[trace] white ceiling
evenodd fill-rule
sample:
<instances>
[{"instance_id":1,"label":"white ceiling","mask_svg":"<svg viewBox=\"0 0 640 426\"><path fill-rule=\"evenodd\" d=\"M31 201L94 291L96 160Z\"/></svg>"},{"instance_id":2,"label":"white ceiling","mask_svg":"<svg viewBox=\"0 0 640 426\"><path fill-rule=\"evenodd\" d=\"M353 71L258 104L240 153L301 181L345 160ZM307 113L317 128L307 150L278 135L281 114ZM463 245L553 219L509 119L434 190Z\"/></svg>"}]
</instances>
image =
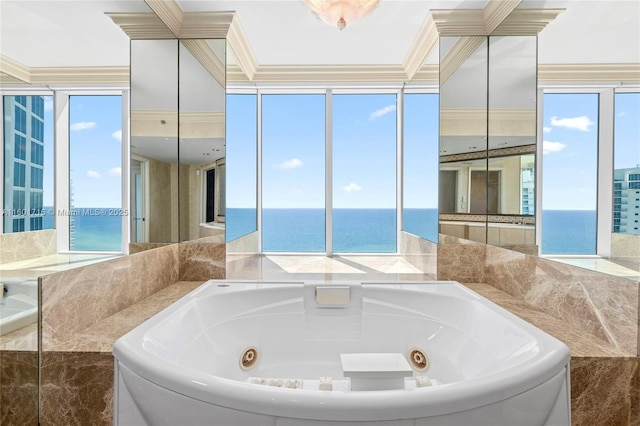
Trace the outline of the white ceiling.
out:
<instances>
[{"instance_id":1,"label":"white ceiling","mask_svg":"<svg viewBox=\"0 0 640 426\"><path fill-rule=\"evenodd\" d=\"M371 65L400 64L408 51L429 9L467 9L484 7L486 0L381 0L379 6L368 16L341 31L322 22L299 0L239 0L233 1L177 0L185 12L208 11L236 11L259 65ZM129 62L128 37L103 13L108 12L137 12L150 11L144 0L0 0L0 53L30 67L87 66L126 66ZM640 63L640 1L634 0L524 0L519 8L567 8L564 12L541 33L539 39L539 62L543 64L578 63ZM434 52L428 62L435 63L438 53Z\"/></svg>"}]
</instances>

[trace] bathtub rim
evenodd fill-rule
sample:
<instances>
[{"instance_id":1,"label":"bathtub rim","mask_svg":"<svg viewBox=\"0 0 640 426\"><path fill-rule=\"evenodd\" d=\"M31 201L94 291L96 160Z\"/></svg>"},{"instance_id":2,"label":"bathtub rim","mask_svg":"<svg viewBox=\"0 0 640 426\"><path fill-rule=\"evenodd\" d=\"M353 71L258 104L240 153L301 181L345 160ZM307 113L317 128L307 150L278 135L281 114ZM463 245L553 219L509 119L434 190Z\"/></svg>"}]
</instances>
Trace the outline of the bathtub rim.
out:
<instances>
[{"instance_id":1,"label":"bathtub rim","mask_svg":"<svg viewBox=\"0 0 640 426\"><path fill-rule=\"evenodd\" d=\"M305 284L301 281L280 281L210 280L116 341L112 350L117 373L119 363L138 376L165 389L211 404L238 410L279 417L334 421L376 421L435 416L473 409L505 400L543 384L568 367L570 357L569 348L563 343L459 283L452 281L362 282L363 285L395 286L399 284L420 285L446 284L455 286L457 290L487 306L491 310L508 320L516 323L538 339L543 340L547 351L536 355L525 364L518 364L488 375L447 384L408 391L398 390L367 392L334 392L287 389L255 385L250 383L202 373L188 368L176 368L176 364L146 352L143 346L145 334L155 325L189 303L194 303L193 299L210 287L222 284L267 284L275 286L287 286L291 284ZM228 291L243 291L251 288L232 288ZM149 357L145 359L137 355L141 352ZM513 376L518 374L518 381L514 383Z\"/></svg>"}]
</instances>

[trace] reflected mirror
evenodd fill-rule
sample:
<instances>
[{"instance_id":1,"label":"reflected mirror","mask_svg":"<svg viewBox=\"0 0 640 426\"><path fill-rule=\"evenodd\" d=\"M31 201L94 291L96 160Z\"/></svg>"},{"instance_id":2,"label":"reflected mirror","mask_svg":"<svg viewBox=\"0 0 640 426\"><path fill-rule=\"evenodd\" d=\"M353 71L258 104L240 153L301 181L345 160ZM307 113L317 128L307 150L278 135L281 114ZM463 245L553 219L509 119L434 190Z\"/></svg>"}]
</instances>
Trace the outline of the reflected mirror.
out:
<instances>
[{"instance_id":1,"label":"reflected mirror","mask_svg":"<svg viewBox=\"0 0 640 426\"><path fill-rule=\"evenodd\" d=\"M130 253L154 247L155 245L178 242L178 78L178 40L131 40L131 112L130 135L131 145L131 204L131 238Z\"/></svg>"},{"instance_id":2,"label":"reflected mirror","mask_svg":"<svg viewBox=\"0 0 640 426\"><path fill-rule=\"evenodd\" d=\"M440 37L440 164L439 187L439 229L441 242L447 242L446 235L479 242L486 242L486 215L487 193L485 183L487 179L487 99L488 41L486 37Z\"/></svg>"},{"instance_id":3,"label":"reflected mirror","mask_svg":"<svg viewBox=\"0 0 640 426\"><path fill-rule=\"evenodd\" d=\"M226 40L184 39L179 44L179 183L179 195L180 241L187 241L205 237L220 236L224 239L225 227L225 183L226 179L225 164L226 151L225 142L225 61Z\"/></svg>"}]
</instances>

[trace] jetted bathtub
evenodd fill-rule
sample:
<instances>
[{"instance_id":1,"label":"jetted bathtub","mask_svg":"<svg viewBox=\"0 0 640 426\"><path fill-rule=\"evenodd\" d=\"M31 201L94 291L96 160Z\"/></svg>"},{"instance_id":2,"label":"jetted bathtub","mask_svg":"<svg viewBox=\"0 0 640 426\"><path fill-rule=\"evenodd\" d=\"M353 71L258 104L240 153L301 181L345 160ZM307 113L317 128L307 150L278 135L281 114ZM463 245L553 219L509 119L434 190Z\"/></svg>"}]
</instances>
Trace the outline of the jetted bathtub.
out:
<instances>
[{"instance_id":1,"label":"jetted bathtub","mask_svg":"<svg viewBox=\"0 0 640 426\"><path fill-rule=\"evenodd\" d=\"M0 335L4 335L29 325L37 322L37 279L20 278L19 279L5 279L0 282L0 286L2 294L0 294Z\"/></svg>"},{"instance_id":2,"label":"jetted bathtub","mask_svg":"<svg viewBox=\"0 0 640 426\"><path fill-rule=\"evenodd\" d=\"M115 370L114 424L119 425L371 425L570 425L569 349L561 342L455 282L352 283L342 282L266 283L211 280L118 340L114 346Z\"/></svg>"}]
</instances>

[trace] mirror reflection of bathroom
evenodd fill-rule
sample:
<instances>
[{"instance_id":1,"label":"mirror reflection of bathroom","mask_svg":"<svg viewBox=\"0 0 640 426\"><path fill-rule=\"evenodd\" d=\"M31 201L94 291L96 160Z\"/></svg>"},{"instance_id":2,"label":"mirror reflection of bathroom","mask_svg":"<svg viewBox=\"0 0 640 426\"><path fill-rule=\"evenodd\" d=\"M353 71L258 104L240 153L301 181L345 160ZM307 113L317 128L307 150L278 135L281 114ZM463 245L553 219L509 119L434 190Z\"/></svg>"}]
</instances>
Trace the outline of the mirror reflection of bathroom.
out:
<instances>
[{"instance_id":1,"label":"mirror reflection of bathroom","mask_svg":"<svg viewBox=\"0 0 640 426\"><path fill-rule=\"evenodd\" d=\"M180 241L188 241L210 236L224 236L225 231L226 157L225 128L225 59L226 41L222 39L213 40L195 39L185 39L179 43L179 148L179 193Z\"/></svg>"},{"instance_id":2,"label":"mirror reflection of bathroom","mask_svg":"<svg viewBox=\"0 0 640 426\"><path fill-rule=\"evenodd\" d=\"M130 168L131 176L130 201L131 207L131 240L130 249L131 253L178 241L177 176L178 152L178 40L131 40L131 129L130 146L131 164ZM156 90L160 86L164 90Z\"/></svg>"},{"instance_id":3,"label":"mirror reflection of bathroom","mask_svg":"<svg viewBox=\"0 0 640 426\"><path fill-rule=\"evenodd\" d=\"M486 242L487 205L491 203L495 204L497 199L489 199L490 192L486 184L489 175L487 171L487 103L488 41L487 37L440 37L440 148L439 205L439 229L441 240L447 236L480 242Z\"/></svg>"}]
</instances>

